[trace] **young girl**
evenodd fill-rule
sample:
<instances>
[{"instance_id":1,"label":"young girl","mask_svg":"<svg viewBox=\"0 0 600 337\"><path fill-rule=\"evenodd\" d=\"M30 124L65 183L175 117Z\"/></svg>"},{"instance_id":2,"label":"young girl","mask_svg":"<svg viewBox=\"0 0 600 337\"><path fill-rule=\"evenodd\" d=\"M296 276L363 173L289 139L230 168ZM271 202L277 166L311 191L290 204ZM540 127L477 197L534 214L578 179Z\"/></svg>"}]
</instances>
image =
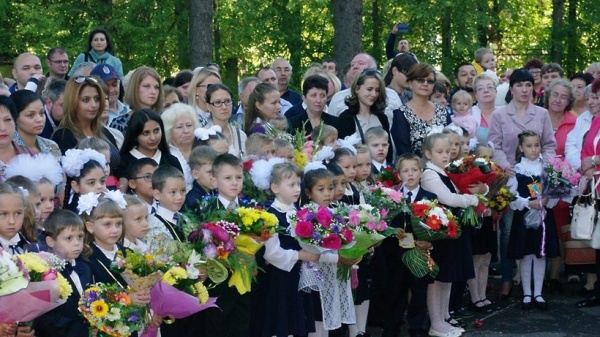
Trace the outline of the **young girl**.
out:
<instances>
[{"instance_id":1,"label":"young girl","mask_svg":"<svg viewBox=\"0 0 600 337\"><path fill-rule=\"evenodd\" d=\"M29 179L19 175L13 176L6 180L6 183L11 184L13 187L21 189L26 197L25 210L23 224L21 229L21 233L29 243L23 248L26 250L35 252L39 252L41 248L38 244L38 238L39 234L38 229L41 228L40 219L40 209L41 201L39 192L35 184Z\"/></svg>"},{"instance_id":2,"label":"young girl","mask_svg":"<svg viewBox=\"0 0 600 337\"><path fill-rule=\"evenodd\" d=\"M274 336L281 337L286 337L290 335L305 335L314 330L313 305L312 298L308 292L298 291L301 265L300 261L308 261L315 262L319 261L319 255L302 250L297 240L282 230L280 234L276 234L265 242L264 259L267 263L264 269L266 273L260 273L257 277L257 288L252 312L254 317L251 330L255 336L268 337ZM275 198L268 211L278 217L280 227L286 229L290 226L287 219L287 214L295 211L295 204L300 196L301 172L295 165L288 163L282 163L273 165L269 190L274 194Z\"/></svg>"},{"instance_id":3,"label":"young girl","mask_svg":"<svg viewBox=\"0 0 600 337\"><path fill-rule=\"evenodd\" d=\"M110 156L110 147L109 143L104 140L97 138L87 137L78 142L77 147L79 149L91 149L96 151L104 155L106 159L105 172L107 177L106 181L106 185L109 190L114 190L118 189L118 180L115 175L111 175Z\"/></svg>"},{"instance_id":4,"label":"young girl","mask_svg":"<svg viewBox=\"0 0 600 337\"><path fill-rule=\"evenodd\" d=\"M447 135L448 139L450 143L450 153L449 162L453 161L461 157L461 148L460 141L461 143L460 135L462 132L459 133L460 127L446 127L442 133Z\"/></svg>"},{"instance_id":5,"label":"young girl","mask_svg":"<svg viewBox=\"0 0 600 337\"><path fill-rule=\"evenodd\" d=\"M72 149L67 151L61 159L61 163L67 179L67 183L65 189L64 208L77 212L78 199L80 195L92 192L100 193L106 190L106 175L105 171L106 159L101 153L90 149L78 150L80 149Z\"/></svg>"},{"instance_id":6,"label":"young girl","mask_svg":"<svg viewBox=\"0 0 600 337\"><path fill-rule=\"evenodd\" d=\"M281 109L280 98L280 94L276 87L269 83L259 83L250 95L247 109L244 114L245 118L244 125L244 131L248 136L254 133L265 133L266 131L265 123L274 118L277 118Z\"/></svg>"},{"instance_id":7,"label":"young girl","mask_svg":"<svg viewBox=\"0 0 600 337\"><path fill-rule=\"evenodd\" d=\"M333 183L333 188L334 188L330 207L336 207L340 202L344 202L343 200L347 184L347 181L343 170L336 164L331 162L327 165L327 169L332 173L333 177L332 181Z\"/></svg>"},{"instance_id":8,"label":"young girl","mask_svg":"<svg viewBox=\"0 0 600 337\"><path fill-rule=\"evenodd\" d=\"M487 299L486 293L488 281L489 266L493 255L497 253L497 232L495 231L491 216L484 216L481 227L472 231L473 263L474 264L475 278L467 280L471 299L471 309L476 312L485 314L494 311L493 303ZM493 150L488 144L482 143L476 146L473 153L478 157L490 159L493 154Z\"/></svg>"},{"instance_id":9,"label":"young girl","mask_svg":"<svg viewBox=\"0 0 600 337\"><path fill-rule=\"evenodd\" d=\"M519 145L517 155L519 163L515 165L516 176L508 182L511 193L518 195L516 200L511 203L510 207L515 211L509 239L508 252L508 258L520 261L520 269L523 298L521 306L522 310L529 310L534 306L542 310L547 310L548 306L541 294L546 266L546 258L553 258L559 256L558 240L554 221L553 212L545 212L544 224L537 224L529 220L526 213L536 210L542 211L546 208L551 206L545 198L540 201L541 187L541 178L544 168L540 156L542 148L540 135L533 131L524 131L518 135ZM556 204L555 200L551 200L550 204ZM532 291L532 277L533 279L533 294Z\"/></svg>"},{"instance_id":10,"label":"young girl","mask_svg":"<svg viewBox=\"0 0 600 337\"><path fill-rule=\"evenodd\" d=\"M121 275L110 270L111 263L115 260L118 250L126 257L127 249L118 243L123 235L123 211L125 207L123 197L117 198L111 193L101 197L97 194L92 192L84 196L86 201L96 198L98 204L94 207L92 202L78 205L78 211L84 222L86 230L86 243L90 244L92 251L89 261L95 283L99 282L106 283L117 283L122 289L127 289L128 285ZM150 297L149 290L140 290L136 292L130 292L129 295L133 302L140 305L145 305L149 303ZM117 199L117 201L110 199L111 198Z\"/></svg>"},{"instance_id":11,"label":"young girl","mask_svg":"<svg viewBox=\"0 0 600 337\"><path fill-rule=\"evenodd\" d=\"M141 252L143 253L148 252L148 246L142 241L148 230L148 210L145 202L141 200L137 197L132 195L126 195L124 196L127 206L124 211L123 217L124 235L123 246L132 250Z\"/></svg>"},{"instance_id":12,"label":"young girl","mask_svg":"<svg viewBox=\"0 0 600 337\"><path fill-rule=\"evenodd\" d=\"M228 140L226 136L220 131L221 129L218 125L214 125L209 128L197 128L194 132L194 134L198 140L197 142L197 146L209 146L219 154L229 153L230 149L230 145Z\"/></svg>"},{"instance_id":13,"label":"young girl","mask_svg":"<svg viewBox=\"0 0 600 337\"><path fill-rule=\"evenodd\" d=\"M25 207L27 202L22 190L8 183L0 183L0 214L5 215L0 217L0 247L10 254L19 254L24 252L24 247L28 242L20 232L22 228L25 214Z\"/></svg>"},{"instance_id":14,"label":"young girl","mask_svg":"<svg viewBox=\"0 0 600 337\"><path fill-rule=\"evenodd\" d=\"M449 310L450 291L452 282L465 282L474 276L469 230L463 230L463 234L457 239L447 239L433 242L432 258L438 263L440 270L434 282L428 286L427 295L427 303L431 324L429 334L435 336L459 336L464 329L452 326L460 323L450 317ZM477 205L479 201L475 195L461 195L443 170L450 161L451 145L448 135L441 133L437 130L433 130L426 138L423 143L423 153L427 161L423 176L421 185L424 189L437 195L440 203L450 208L455 212L460 208ZM487 188L484 184L476 184L470 190L473 194L486 192Z\"/></svg>"},{"instance_id":15,"label":"young girl","mask_svg":"<svg viewBox=\"0 0 600 337\"><path fill-rule=\"evenodd\" d=\"M137 159L145 157L152 158L160 165L169 165L183 171L178 159L170 153L168 145L164 136L164 125L159 115L154 111L147 109L142 109L134 112L129 120L124 142L120 152L121 156L119 167L116 174L119 178L120 187L122 192L126 192L127 188L127 180L129 165Z\"/></svg>"},{"instance_id":16,"label":"young girl","mask_svg":"<svg viewBox=\"0 0 600 337\"><path fill-rule=\"evenodd\" d=\"M315 320L315 328L316 332L309 334L309 337L325 337L329 335L328 330L339 329L342 323L347 324L354 324L355 320L354 309L352 303L352 295L349 282L339 282L336 275L338 262L353 265L358 261L349 261L341 257L334 251L330 251L322 254L319 259L318 267L325 280L322 289L313 292L313 297ZM324 207L329 207L334 199L333 174L321 164L315 163L310 163L305 169L305 174L303 180L303 188L302 199ZM331 308L338 305L340 311L332 311Z\"/></svg>"},{"instance_id":17,"label":"young girl","mask_svg":"<svg viewBox=\"0 0 600 337\"><path fill-rule=\"evenodd\" d=\"M357 170L356 171L357 159L355 154L348 148L339 148L334 151L334 156L331 161L339 167L341 168L344 174L346 183L344 187L344 194L341 201L349 205L358 205L360 202L360 193L358 189L350 183L356 180Z\"/></svg>"},{"instance_id":18,"label":"young girl","mask_svg":"<svg viewBox=\"0 0 600 337\"><path fill-rule=\"evenodd\" d=\"M369 184L373 184L374 180L372 176L372 172L371 165L372 163L368 147L362 144L355 145L357 151L356 158L356 172L355 181L352 183L360 190L364 190ZM361 192L361 199L360 203L364 203L364 197Z\"/></svg>"}]
</instances>

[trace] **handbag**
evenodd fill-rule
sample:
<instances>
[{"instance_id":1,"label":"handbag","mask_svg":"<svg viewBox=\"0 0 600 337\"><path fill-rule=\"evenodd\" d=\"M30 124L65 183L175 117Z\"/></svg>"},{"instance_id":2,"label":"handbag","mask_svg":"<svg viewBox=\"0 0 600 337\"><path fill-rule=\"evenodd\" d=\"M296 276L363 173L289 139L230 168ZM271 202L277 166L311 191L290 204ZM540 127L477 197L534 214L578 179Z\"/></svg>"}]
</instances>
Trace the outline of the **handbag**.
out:
<instances>
[{"instance_id":1,"label":"handbag","mask_svg":"<svg viewBox=\"0 0 600 337\"><path fill-rule=\"evenodd\" d=\"M571 222L571 238L578 240L591 240L597 218L596 201L596 190L600 182L600 178L597 183L593 178L591 184L591 190L589 194L585 194L575 197L573 208L573 214Z\"/></svg>"},{"instance_id":2,"label":"handbag","mask_svg":"<svg viewBox=\"0 0 600 337\"><path fill-rule=\"evenodd\" d=\"M564 263L567 265L591 265L595 264L596 259L596 255L595 250L589 247L586 243L586 241L578 240L573 240L570 236L570 225L566 225L561 227L561 232L565 238L564 247Z\"/></svg>"},{"instance_id":3,"label":"handbag","mask_svg":"<svg viewBox=\"0 0 600 337\"><path fill-rule=\"evenodd\" d=\"M600 219L599 218L596 222L596 225L593 231L592 235L591 240L588 241L588 244L591 248L596 249L600 249L600 224L598 224L598 223Z\"/></svg>"}]
</instances>

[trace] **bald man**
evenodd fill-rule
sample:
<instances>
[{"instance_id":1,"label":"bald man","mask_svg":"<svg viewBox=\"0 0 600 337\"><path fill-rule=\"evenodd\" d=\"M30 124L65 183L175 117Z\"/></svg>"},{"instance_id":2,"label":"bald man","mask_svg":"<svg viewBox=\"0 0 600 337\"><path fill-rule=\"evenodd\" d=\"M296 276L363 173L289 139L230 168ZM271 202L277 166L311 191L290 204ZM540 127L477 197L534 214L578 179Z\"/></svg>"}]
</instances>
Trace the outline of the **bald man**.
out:
<instances>
[{"instance_id":1,"label":"bald man","mask_svg":"<svg viewBox=\"0 0 600 337\"><path fill-rule=\"evenodd\" d=\"M12 94L18 90L28 89L26 90L36 91L39 83L44 77L42 70L41 60L36 56L30 53L22 53L14 61L12 73L16 81L9 89Z\"/></svg>"}]
</instances>

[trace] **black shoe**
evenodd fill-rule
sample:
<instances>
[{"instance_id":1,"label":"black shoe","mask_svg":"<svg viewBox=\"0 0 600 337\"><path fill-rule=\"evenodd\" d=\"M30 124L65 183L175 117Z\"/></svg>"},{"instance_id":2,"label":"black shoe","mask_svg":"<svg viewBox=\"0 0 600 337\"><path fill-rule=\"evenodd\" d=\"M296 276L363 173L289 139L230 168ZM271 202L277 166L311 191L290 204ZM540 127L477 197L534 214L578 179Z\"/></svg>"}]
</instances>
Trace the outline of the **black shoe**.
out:
<instances>
[{"instance_id":1,"label":"black shoe","mask_svg":"<svg viewBox=\"0 0 600 337\"><path fill-rule=\"evenodd\" d=\"M538 295L533 298L534 306L538 309L544 311L548 310L548 306L547 302L543 301L538 301L537 299L538 297L543 299L541 295Z\"/></svg>"},{"instance_id":2,"label":"black shoe","mask_svg":"<svg viewBox=\"0 0 600 337\"><path fill-rule=\"evenodd\" d=\"M491 305L487 305L477 306L477 304L482 303L485 301L481 300L470 304L470 310L477 313L483 314L487 314L493 312L493 309Z\"/></svg>"},{"instance_id":3,"label":"black shoe","mask_svg":"<svg viewBox=\"0 0 600 337\"><path fill-rule=\"evenodd\" d=\"M445 321L452 326L458 328L466 328L467 324L461 322L451 317L445 320Z\"/></svg>"},{"instance_id":4,"label":"black shoe","mask_svg":"<svg viewBox=\"0 0 600 337\"><path fill-rule=\"evenodd\" d=\"M360 332L360 333L355 336L358 337L371 337L371 335L369 333L365 332Z\"/></svg>"},{"instance_id":5,"label":"black shoe","mask_svg":"<svg viewBox=\"0 0 600 337\"><path fill-rule=\"evenodd\" d=\"M553 293L561 293L563 289L562 290L562 285L558 279L551 279L550 281L549 279L547 290L548 288L548 292Z\"/></svg>"},{"instance_id":6,"label":"black shoe","mask_svg":"<svg viewBox=\"0 0 600 337\"><path fill-rule=\"evenodd\" d=\"M579 291L579 295L584 297L587 298L593 295L593 289L589 290L587 288L583 287L581 287L581 289Z\"/></svg>"},{"instance_id":7,"label":"black shoe","mask_svg":"<svg viewBox=\"0 0 600 337\"><path fill-rule=\"evenodd\" d=\"M589 307L600 306L600 298L594 295L588 298L587 299L576 303L576 307L581 308Z\"/></svg>"},{"instance_id":8,"label":"black shoe","mask_svg":"<svg viewBox=\"0 0 600 337\"><path fill-rule=\"evenodd\" d=\"M470 318L474 317L474 313L470 311L466 308L464 307L460 307L460 308L454 311L454 312L456 316L455 318L459 319L466 318Z\"/></svg>"},{"instance_id":9,"label":"black shoe","mask_svg":"<svg viewBox=\"0 0 600 337\"><path fill-rule=\"evenodd\" d=\"M428 337L429 335L427 330L421 329L409 329L409 337Z\"/></svg>"},{"instance_id":10,"label":"black shoe","mask_svg":"<svg viewBox=\"0 0 600 337\"><path fill-rule=\"evenodd\" d=\"M523 298L523 300L521 304L521 309L527 311L532 309L533 307L533 302L527 302L527 303L524 301L526 297L532 298L532 296L530 295L524 295Z\"/></svg>"},{"instance_id":11,"label":"black shoe","mask_svg":"<svg viewBox=\"0 0 600 337\"><path fill-rule=\"evenodd\" d=\"M493 267L489 267L488 276L490 278L496 279L500 279L502 276L502 275L497 269Z\"/></svg>"}]
</instances>

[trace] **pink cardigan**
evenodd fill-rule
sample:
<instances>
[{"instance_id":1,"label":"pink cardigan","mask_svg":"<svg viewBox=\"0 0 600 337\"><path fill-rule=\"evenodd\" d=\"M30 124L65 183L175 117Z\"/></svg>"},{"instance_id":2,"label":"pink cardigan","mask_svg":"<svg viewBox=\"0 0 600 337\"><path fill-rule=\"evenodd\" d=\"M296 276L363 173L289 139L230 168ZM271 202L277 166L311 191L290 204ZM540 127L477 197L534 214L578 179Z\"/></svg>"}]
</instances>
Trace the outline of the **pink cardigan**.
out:
<instances>
[{"instance_id":1,"label":"pink cardigan","mask_svg":"<svg viewBox=\"0 0 600 337\"><path fill-rule=\"evenodd\" d=\"M494 144L494 154L493 159L500 167L505 168L516 165L516 153L518 146L518 136L522 131L531 130L541 134L542 148L543 155L553 156L557 147L550 118L546 109L541 108L530 103L523 118L519 117L513 100L509 104L494 111L490 120L488 140Z\"/></svg>"}]
</instances>

